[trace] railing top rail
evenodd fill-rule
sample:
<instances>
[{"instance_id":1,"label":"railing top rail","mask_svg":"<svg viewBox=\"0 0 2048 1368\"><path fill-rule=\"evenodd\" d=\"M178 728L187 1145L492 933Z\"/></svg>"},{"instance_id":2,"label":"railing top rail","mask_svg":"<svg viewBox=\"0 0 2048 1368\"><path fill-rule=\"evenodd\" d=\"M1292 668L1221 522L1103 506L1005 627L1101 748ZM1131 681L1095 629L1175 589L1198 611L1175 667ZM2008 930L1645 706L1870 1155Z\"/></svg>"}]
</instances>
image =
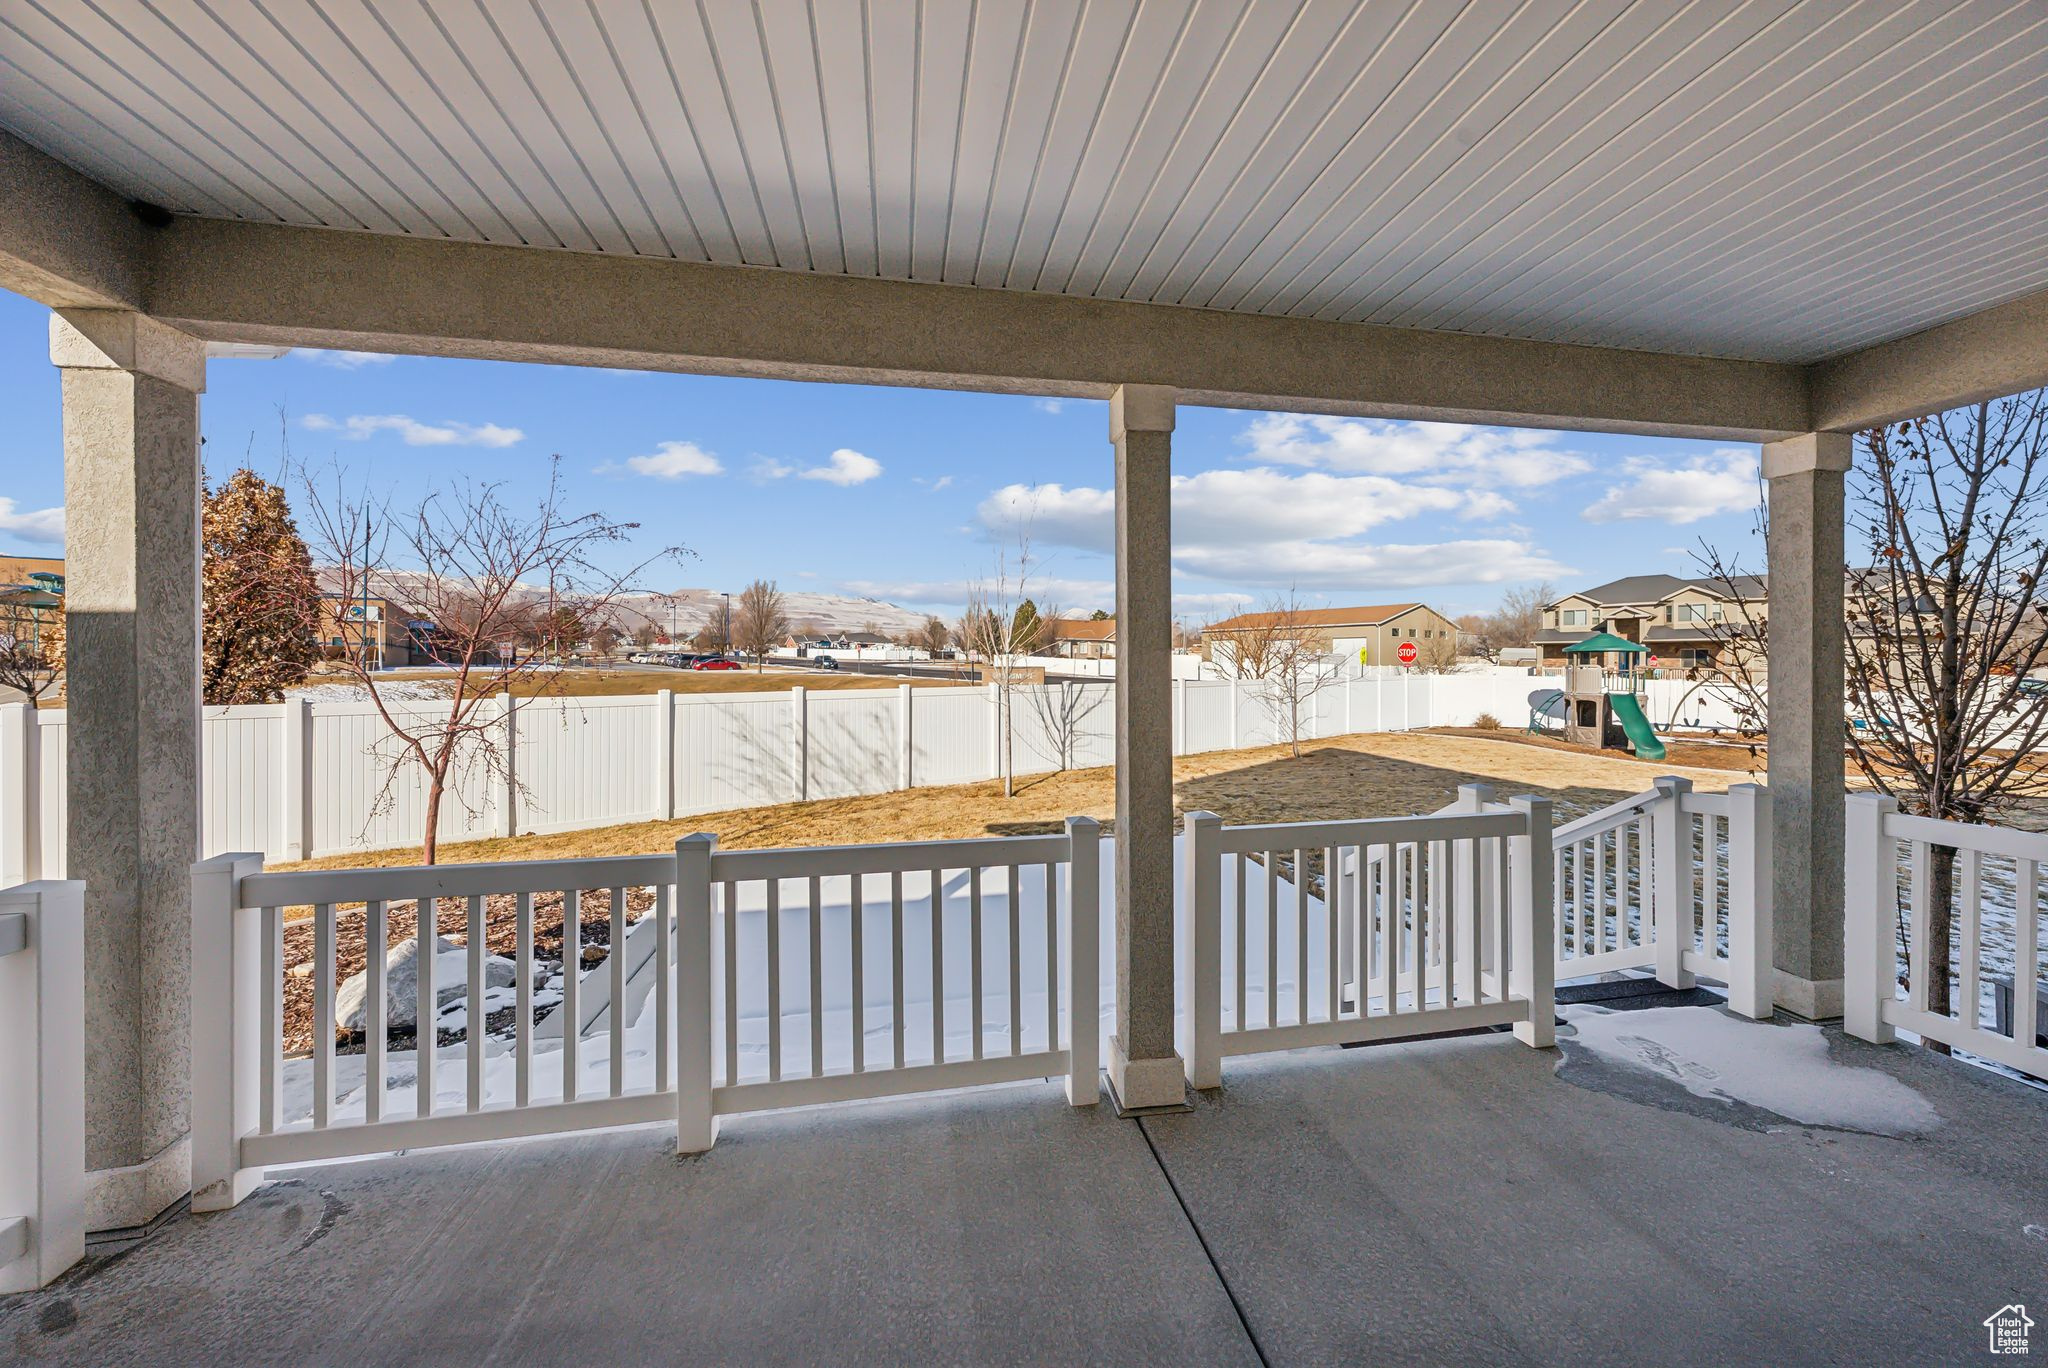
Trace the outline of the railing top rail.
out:
<instances>
[{"instance_id":1,"label":"railing top rail","mask_svg":"<svg viewBox=\"0 0 2048 1368\"><path fill-rule=\"evenodd\" d=\"M19 911L0 911L0 958L25 950L28 943L27 914ZM0 907L16 905L0 899Z\"/></svg>"},{"instance_id":2,"label":"railing top rail","mask_svg":"<svg viewBox=\"0 0 2048 1368\"><path fill-rule=\"evenodd\" d=\"M1889 816L1885 826L1885 835L1894 839L1924 841L1932 844L2022 860L2048 862L2048 833L2029 832L2007 827L1986 826L1898 813Z\"/></svg>"},{"instance_id":3,"label":"railing top rail","mask_svg":"<svg viewBox=\"0 0 2048 1368\"><path fill-rule=\"evenodd\" d=\"M822 847L715 851L712 857L712 879L718 881L819 877L1059 863L1069 861L1070 840L1063 834L1055 834Z\"/></svg>"},{"instance_id":4,"label":"railing top rail","mask_svg":"<svg viewBox=\"0 0 2048 1368\"><path fill-rule=\"evenodd\" d=\"M1626 798L1556 828L1553 833L1553 844L1565 844L1601 833L1635 818L1661 798L1662 794L1659 790L1653 789Z\"/></svg>"},{"instance_id":5,"label":"railing top rail","mask_svg":"<svg viewBox=\"0 0 2048 1368\"><path fill-rule=\"evenodd\" d=\"M1687 792L1681 796L1680 809L1681 813L1721 817L1733 814L1729 796L1724 793L1709 793Z\"/></svg>"},{"instance_id":6,"label":"railing top rail","mask_svg":"<svg viewBox=\"0 0 2048 1368\"><path fill-rule=\"evenodd\" d=\"M237 892L239 906L268 907L342 902L407 901L422 897L462 896L669 884L676 878L673 854L656 854L548 861L456 864L259 873L243 877Z\"/></svg>"},{"instance_id":7,"label":"railing top rail","mask_svg":"<svg viewBox=\"0 0 2048 1368\"><path fill-rule=\"evenodd\" d=\"M1223 853L1258 853L1276 849L1311 848L1499 837L1525 834L1528 820L1517 811L1354 820L1226 826L1219 833L1219 850Z\"/></svg>"}]
</instances>

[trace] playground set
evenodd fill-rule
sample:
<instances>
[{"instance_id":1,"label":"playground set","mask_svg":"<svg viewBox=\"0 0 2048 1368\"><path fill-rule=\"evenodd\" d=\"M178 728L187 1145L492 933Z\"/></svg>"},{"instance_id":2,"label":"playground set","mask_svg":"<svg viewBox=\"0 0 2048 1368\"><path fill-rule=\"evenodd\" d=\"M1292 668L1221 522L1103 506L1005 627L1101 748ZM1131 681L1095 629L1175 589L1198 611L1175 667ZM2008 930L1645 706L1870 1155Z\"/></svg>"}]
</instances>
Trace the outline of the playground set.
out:
<instances>
[{"instance_id":1,"label":"playground set","mask_svg":"<svg viewBox=\"0 0 2048 1368\"><path fill-rule=\"evenodd\" d=\"M1644 675L1634 662L1646 653L1646 647L1603 631L1567 648L1563 689L1540 689L1530 693L1529 733L1559 735L1569 743L1594 747L1632 750L1637 758L1653 761L1665 759L1666 748L1649 723L1642 701ZM1619 656L1619 669L1609 672L1601 662L1609 653Z\"/></svg>"}]
</instances>

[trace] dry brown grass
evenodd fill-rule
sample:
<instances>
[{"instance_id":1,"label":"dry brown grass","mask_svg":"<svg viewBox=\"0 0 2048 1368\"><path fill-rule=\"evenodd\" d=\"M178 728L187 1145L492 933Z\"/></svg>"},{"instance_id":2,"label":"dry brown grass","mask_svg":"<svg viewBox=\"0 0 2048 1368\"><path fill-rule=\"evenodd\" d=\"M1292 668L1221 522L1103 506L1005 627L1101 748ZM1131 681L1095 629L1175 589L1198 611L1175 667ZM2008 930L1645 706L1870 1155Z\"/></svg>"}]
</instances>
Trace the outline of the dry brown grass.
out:
<instances>
[{"instance_id":1,"label":"dry brown grass","mask_svg":"<svg viewBox=\"0 0 2048 1368\"><path fill-rule=\"evenodd\" d=\"M1238 823L1410 815L1450 803L1460 782L1492 782L1504 793L1546 793L1572 810L1586 810L1643 789L1660 773L1686 774L1702 789L1718 791L1745 777L1735 772L1640 762L1619 755L1521 745L1509 740L1420 732L1352 735L1311 743L1297 761L1284 746L1182 757L1175 764L1177 810L1208 809ZM656 852L695 832L713 832L722 847L742 849L955 838L1057 830L1067 815L1089 815L1109 823L1114 815L1114 770L1104 767L1021 778L1014 798L1004 799L1000 781L731 810L661 822L443 844L443 862L577 858ZM383 851L333 856L280 869L355 868L405 861L404 852Z\"/></svg>"}]
</instances>

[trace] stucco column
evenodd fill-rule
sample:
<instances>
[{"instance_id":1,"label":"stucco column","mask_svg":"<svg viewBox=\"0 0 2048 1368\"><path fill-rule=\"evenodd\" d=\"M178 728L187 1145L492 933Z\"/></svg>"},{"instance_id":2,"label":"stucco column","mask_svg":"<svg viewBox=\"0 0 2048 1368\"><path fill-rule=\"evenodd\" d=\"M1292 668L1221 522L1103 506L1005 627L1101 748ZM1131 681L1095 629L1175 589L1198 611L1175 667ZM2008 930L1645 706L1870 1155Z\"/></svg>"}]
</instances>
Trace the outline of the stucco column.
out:
<instances>
[{"instance_id":1,"label":"stucco column","mask_svg":"<svg viewBox=\"0 0 2048 1368\"><path fill-rule=\"evenodd\" d=\"M199 856L199 396L205 381L204 343L140 315L114 311L67 311L51 320L51 359L61 369L66 503L68 877L86 882L85 967L88 1229L108 1229L147 1221L189 1191L189 1056L190 864Z\"/></svg>"},{"instance_id":2,"label":"stucco column","mask_svg":"<svg viewBox=\"0 0 2048 1368\"><path fill-rule=\"evenodd\" d=\"M1843 1003L1843 890L1845 873L1844 702L1844 492L1853 439L1845 433L1816 433L1764 445L1762 461L1769 496L1768 568L1768 775L1771 794L1776 1002L1788 1011L1811 1020L1840 1017Z\"/></svg>"},{"instance_id":3,"label":"stucco column","mask_svg":"<svg viewBox=\"0 0 2048 1368\"><path fill-rule=\"evenodd\" d=\"M1175 391L1169 387L1129 385L1116 389L1110 403L1110 433L1115 452L1117 670L1116 675L1116 1031L1109 1054L1109 1075L1119 1101L1129 1109L1177 1104L1185 1100L1183 1064L1175 1048L1175 981L1172 747L1172 623L1169 501L1171 438L1175 417Z\"/></svg>"}]
</instances>

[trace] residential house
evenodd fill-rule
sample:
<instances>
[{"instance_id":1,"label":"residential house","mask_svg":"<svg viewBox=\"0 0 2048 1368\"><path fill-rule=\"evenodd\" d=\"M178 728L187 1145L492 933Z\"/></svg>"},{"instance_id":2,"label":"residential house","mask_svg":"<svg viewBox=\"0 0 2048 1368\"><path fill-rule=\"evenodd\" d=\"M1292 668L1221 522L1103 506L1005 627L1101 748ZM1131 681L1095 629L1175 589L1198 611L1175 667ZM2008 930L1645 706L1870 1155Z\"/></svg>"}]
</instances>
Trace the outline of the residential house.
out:
<instances>
[{"instance_id":1,"label":"residential house","mask_svg":"<svg viewBox=\"0 0 2048 1368\"><path fill-rule=\"evenodd\" d=\"M1052 619L1046 623L1047 635L1041 654L1071 659L1103 660L1116 658L1114 618L1090 619Z\"/></svg>"},{"instance_id":2,"label":"residential house","mask_svg":"<svg viewBox=\"0 0 2048 1368\"><path fill-rule=\"evenodd\" d=\"M1541 651L1542 667L1563 668L1566 648L1601 631L1644 646L1650 654L1638 663L1654 669L1694 672L1728 672L1742 666L1728 624L1739 622L1745 611L1761 619L1765 605L1764 580L1759 576L1738 576L1729 582L1703 577L1650 574L1625 577L1559 599L1543 607L1543 623L1531 644Z\"/></svg>"},{"instance_id":3,"label":"residential house","mask_svg":"<svg viewBox=\"0 0 2048 1368\"><path fill-rule=\"evenodd\" d=\"M1291 613L1259 612L1240 614L1209 626L1202 637L1208 659L1231 671L1241 650L1255 650L1261 640L1270 640L1276 631L1314 633L1329 653L1364 666L1401 665L1400 650L1404 644L1415 644L1419 660L1447 650L1455 654L1460 631L1453 621L1424 603L1409 603L1296 610Z\"/></svg>"}]
</instances>

